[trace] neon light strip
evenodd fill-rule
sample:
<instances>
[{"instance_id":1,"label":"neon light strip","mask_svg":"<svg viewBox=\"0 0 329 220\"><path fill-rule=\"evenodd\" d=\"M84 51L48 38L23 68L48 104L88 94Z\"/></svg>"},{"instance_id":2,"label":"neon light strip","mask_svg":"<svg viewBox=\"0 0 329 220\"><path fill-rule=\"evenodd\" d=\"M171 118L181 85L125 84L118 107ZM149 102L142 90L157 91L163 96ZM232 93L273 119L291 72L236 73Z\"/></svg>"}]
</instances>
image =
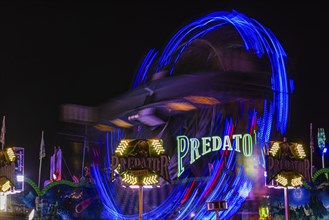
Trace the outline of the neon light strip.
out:
<instances>
[{"instance_id":1,"label":"neon light strip","mask_svg":"<svg viewBox=\"0 0 329 220\"><path fill-rule=\"evenodd\" d=\"M132 88L135 88L142 84L146 83L147 77L147 72L149 71L151 64L155 58L158 52L153 49L151 50L150 50L144 59L140 67L136 77L135 78Z\"/></svg>"}]
</instances>

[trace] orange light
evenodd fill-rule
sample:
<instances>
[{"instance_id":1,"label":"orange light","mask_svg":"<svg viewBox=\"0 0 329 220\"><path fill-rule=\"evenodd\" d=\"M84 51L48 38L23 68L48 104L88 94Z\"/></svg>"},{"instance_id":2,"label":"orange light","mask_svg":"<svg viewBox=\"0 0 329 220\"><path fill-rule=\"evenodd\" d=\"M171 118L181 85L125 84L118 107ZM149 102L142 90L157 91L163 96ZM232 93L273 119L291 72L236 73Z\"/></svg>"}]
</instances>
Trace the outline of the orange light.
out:
<instances>
[{"instance_id":1,"label":"orange light","mask_svg":"<svg viewBox=\"0 0 329 220\"><path fill-rule=\"evenodd\" d=\"M98 124L94 126L95 128L101 131L106 132L110 132L114 130L114 127L102 124Z\"/></svg>"},{"instance_id":2,"label":"orange light","mask_svg":"<svg viewBox=\"0 0 329 220\"><path fill-rule=\"evenodd\" d=\"M200 96L189 96L184 98L191 102L199 104L202 104L213 105L221 103L216 99L212 97Z\"/></svg>"},{"instance_id":3,"label":"orange light","mask_svg":"<svg viewBox=\"0 0 329 220\"><path fill-rule=\"evenodd\" d=\"M125 128L129 128L133 126L133 125L123 120L119 119L115 119L111 121L112 123L119 127Z\"/></svg>"},{"instance_id":4,"label":"orange light","mask_svg":"<svg viewBox=\"0 0 329 220\"><path fill-rule=\"evenodd\" d=\"M167 106L169 108L172 110L181 111L189 111L195 109L196 109L196 107L188 103L184 102L170 102L172 103L168 103Z\"/></svg>"}]
</instances>

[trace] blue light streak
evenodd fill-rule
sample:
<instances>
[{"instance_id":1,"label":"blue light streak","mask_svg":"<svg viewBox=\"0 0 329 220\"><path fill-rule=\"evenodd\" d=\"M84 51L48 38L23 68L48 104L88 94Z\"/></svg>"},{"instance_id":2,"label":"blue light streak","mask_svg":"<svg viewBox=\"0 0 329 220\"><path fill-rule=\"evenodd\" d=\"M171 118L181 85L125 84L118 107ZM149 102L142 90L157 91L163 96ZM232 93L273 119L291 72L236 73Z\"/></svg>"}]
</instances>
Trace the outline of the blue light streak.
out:
<instances>
[{"instance_id":1,"label":"blue light streak","mask_svg":"<svg viewBox=\"0 0 329 220\"><path fill-rule=\"evenodd\" d=\"M151 49L147 54L144 59L140 67L132 87L133 89L137 87L146 83L147 77L147 73L150 69L151 65L155 58L158 52L154 49Z\"/></svg>"},{"instance_id":2,"label":"blue light streak","mask_svg":"<svg viewBox=\"0 0 329 220\"><path fill-rule=\"evenodd\" d=\"M286 55L281 45L272 32L256 21L236 11L230 12L219 12L211 13L192 22L179 30L167 44L162 53L152 50L146 55L135 78L132 88L142 85L155 73L165 68L169 68L170 77L174 72L175 66L184 50L196 39L200 38L212 31L227 25L233 26L243 39L245 49L259 57L267 56L271 65L272 75L271 83L274 96L273 100L264 100L263 115L259 115L257 122L259 129L257 136L258 142L264 143L269 140L273 124L273 117L276 117L276 130L282 134L286 132L289 106L289 86L292 93L292 81L288 81L285 63ZM195 219L214 218L214 213L206 211L205 202L217 199L224 199L229 201L229 209L219 213L221 218L226 219L233 215L242 205L253 186L253 182L244 172L244 167L236 165L236 156L235 152L229 152L226 156L222 156L214 162L213 173L206 182L201 181L197 182L188 181L184 183L176 183L167 197L161 204L150 211L143 213L143 217L147 219L170 219L175 212L175 219L186 219L192 211L196 213ZM110 183L97 166L91 169L99 193L105 208L104 216L117 219L136 219L138 215L127 215L122 213L117 205L117 195L115 191L114 183ZM119 141L125 135L120 130L110 133L110 142L107 146L107 153L113 152ZM203 118L211 118L215 121L211 128L214 133L219 131L222 117L221 113L217 112L216 117L210 117L202 113ZM223 118L225 125L223 129L223 134L231 134L234 128L232 118ZM201 120L199 135L206 132L208 124L207 119ZM254 126L255 114L258 113L254 110L249 113L250 121L249 126ZM110 159L108 155L105 167L110 167Z\"/></svg>"}]
</instances>

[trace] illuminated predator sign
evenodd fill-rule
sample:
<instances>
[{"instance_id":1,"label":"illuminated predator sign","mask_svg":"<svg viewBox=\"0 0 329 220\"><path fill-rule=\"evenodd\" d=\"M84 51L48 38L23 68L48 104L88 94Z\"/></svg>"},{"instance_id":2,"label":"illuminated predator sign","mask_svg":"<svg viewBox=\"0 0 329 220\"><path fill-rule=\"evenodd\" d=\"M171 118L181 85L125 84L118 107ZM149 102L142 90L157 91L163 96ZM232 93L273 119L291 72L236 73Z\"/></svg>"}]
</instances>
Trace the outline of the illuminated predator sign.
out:
<instances>
[{"instance_id":1,"label":"illuminated predator sign","mask_svg":"<svg viewBox=\"0 0 329 220\"><path fill-rule=\"evenodd\" d=\"M222 138L219 136L206 137L202 137L200 140L196 138L189 138L183 135L177 137L178 163L178 171L177 176L179 177L184 171L183 163L183 159L189 154L190 160L189 164L192 164L203 156L211 152L223 151L225 150L229 151L233 151L241 153L242 152L244 156L248 157L252 156L253 150L253 145L256 141L256 131L254 131L254 143L253 138L249 133L244 134L240 134L226 135Z\"/></svg>"},{"instance_id":2,"label":"illuminated predator sign","mask_svg":"<svg viewBox=\"0 0 329 220\"><path fill-rule=\"evenodd\" d=\"M161 139L153 139L149 140L143 139L123 139L118 146L115 151L115 155L112 155L111 160L111 180L115 180L115 173L118 173L122 178L122 180L130 185L152 185L158 183L158 177L161 177L170 183L170 179L168 170L169 160L168 156L164 154L165 152Z\"/></svg>"},{"instance_id":3,"label":"illuminated predator sign","mask_svg":"<svg viewBox=\"0 0 329 220\"><path fill-rule=\"evenodd\" d=\"M268 143L270 144L269 149L266 166L267 170L267 180L268 184L274 178L280 185L285 186L291 186L296 187L302 185L302 179L310 181L311 178L310 173L311 167L310 162L308 157L309 153L301 144L296 143L272 141Z\"/></svg>"}]
</instances>

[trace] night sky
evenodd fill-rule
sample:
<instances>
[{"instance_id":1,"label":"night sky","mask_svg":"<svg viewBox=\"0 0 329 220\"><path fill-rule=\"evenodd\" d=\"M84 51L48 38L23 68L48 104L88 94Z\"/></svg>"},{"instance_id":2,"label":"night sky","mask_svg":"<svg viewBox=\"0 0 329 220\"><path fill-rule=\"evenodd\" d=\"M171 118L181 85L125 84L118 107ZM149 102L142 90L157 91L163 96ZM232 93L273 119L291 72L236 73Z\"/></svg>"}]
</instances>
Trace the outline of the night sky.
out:
<instances>
[{"instance_id":1,"label":"night sky","mask_svg":"<svg viewBox=\"0 0 329 220\"><path fill-rule=\"evenodd\" d=\"M98 105L129 90L133 78L144 55L152 48L161 50L178 29L199 17L215 11L230 11L235 10L259 21L262 25L271 29L281 43L288 56L288 77L294 80L295 90L291 97L291 110L287 136L288 140L309 144L309 126L312 122L315 137L318 127L325 127L327 139L329 138L329 123L328 38L329 25L325 1L289 1L289 8L284 1L214 1L120 1L106 4L84 3L77 1L0 1L0 116L6 115L6 146L17 146L25 148L25 174L37 182L37 171L41 132L45 130L46 156L43 163L47 166L54 146L58 144L59 134L64 125L59 119L59 106L64 103L72 103L93 106ZM49 176L47 167L43 171L43 176ZM69 154L64 154L64 158L69 158Z\"/></svg>"}]
</instances>

